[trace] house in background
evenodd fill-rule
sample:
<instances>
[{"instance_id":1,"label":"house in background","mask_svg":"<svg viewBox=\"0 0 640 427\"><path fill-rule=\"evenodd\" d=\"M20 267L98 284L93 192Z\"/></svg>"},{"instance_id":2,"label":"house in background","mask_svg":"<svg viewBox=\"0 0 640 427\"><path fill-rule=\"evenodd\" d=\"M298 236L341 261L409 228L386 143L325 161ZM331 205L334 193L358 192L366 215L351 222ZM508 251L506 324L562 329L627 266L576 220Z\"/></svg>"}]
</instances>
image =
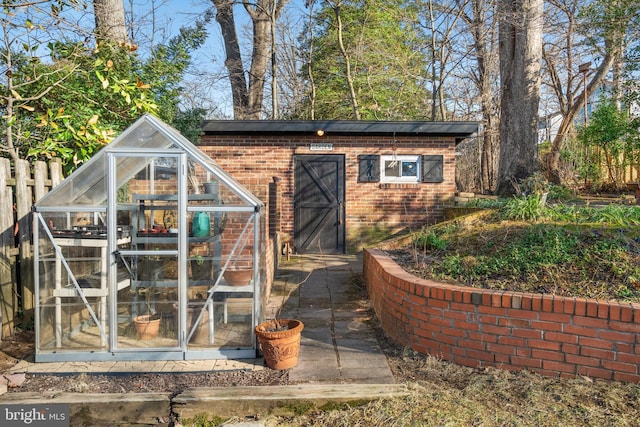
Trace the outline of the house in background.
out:
<instances>
[{"instance_id":1,"label":"house in background","mask_svg":"<svg viewBox=\"0 0 640 427\"><path fill-rule=\"evenodd\" d=\"M408 227L435 223L443 219L445 204L452 200L456 191L455 178L456 145L464 139L474 136L479 129L476 122L389 122L367 121L217 121L204 121L200 149L268 206L269 236L276 236L276 249L286 245L299 253L343 253L357 250L378 237L392 234Z\"/></svg>"}]
</instances>

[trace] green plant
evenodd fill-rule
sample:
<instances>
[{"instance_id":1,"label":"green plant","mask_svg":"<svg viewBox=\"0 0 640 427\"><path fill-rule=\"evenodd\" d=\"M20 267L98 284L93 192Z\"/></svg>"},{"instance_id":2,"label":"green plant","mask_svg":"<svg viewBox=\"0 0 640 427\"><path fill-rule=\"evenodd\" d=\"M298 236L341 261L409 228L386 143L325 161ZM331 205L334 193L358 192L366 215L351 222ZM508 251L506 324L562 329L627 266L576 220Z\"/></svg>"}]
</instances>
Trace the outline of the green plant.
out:
<instances>
[{"instance_id":1,"label":"green plant","mask_svg":"<svg viewBox=\"0 0 640 427\"><path fill-rule=\"evenodd\" d=\"M591 153L591 163L599 169L604 166L605 170L597 170L600 176L605 177L613 187L619 187L623 185L626 166L633 165L632 161L638 157L638 149L636 140L637 128L634 129L634 123L625 109L620 109L614 99L601 99L595 111L593 111L588 125L578 129L578 139Z\"/></svg>"},{"instance_id":2,"label":"green plant","mask_svg":"<svg viewBox=\"0 0 640 427\"><path fill-rule=\"evenodd\" d=\"M546 178L543 173L537 172L532 175L524 179L519 182L519 186L521 191L526 194L538 194L548 192L551 186L550 182Z\"/></svg>"},{"instance_id":3,"label":"green plant","mask_svg":"<svg viewBox=\"0 0 640 427\"><path fill-rule=\"evenodd\" d=\"M640 208L636 207L610 205L603 208L593 210L590 216L590 220L594 222L618 226L635 226L640 225Z\"/></svg>"},{"instance_id":4,"label":"green plant","mask_svg":"<svg viewBox=\"0 0 640 427\"><path fill-rule=\"evenodd\" d=\"M548 193L548 200L559 201L570 201L575 199L575 195L573 191L567 187L559 185L553 185L553 184L549 186Z\"/></svg>"},{"instance_id":5,"label":"green plant","mask_svg":"<svg viewBox=\"0 0 640 427\"><path fill-rule=\"evenodd\" d=\"M417 234L414 240L415 247L425 250L442 250L446 249L447 245L446 240L442 238L438 235L432 230L428 230L423 229L421 233Z\"/></svg>"},{"instance_id":6,"label":"green plant","mask_svg":"<svg viewBox=\"0 0 640 427\"><path fill-rule=\"evenodd\" d=\"M140 55L136 45L101 40L93 47L84 42L52 41L45 46L37 44L38 37L17 35L10 45L6 45L4 58L9 62L11 73L7 74L8 84L4 86L3 100L14 107L9 109L3 134L11 136L2 147L16 158L33 159L60 158L66 175L90 158L116 135L146 112L154 113L169 123L178 125L193 140L197 140L200 132L193 124L204 114L200 108L179 114L179 97L184 74L191 61L192 52L207 39L206 23L214 16L207 12L201 20L196 21L192 27L182 27L178 35L164 44L156 44L150 52ZM39 14L32 6L6 4L9 15L12 28L19 30L26 26L29 32L34 29L33 18ZM55 27L65 24L56 17ZM43 61L38 57L40 53L51 60Z\"/></svg>"},{"instance_id":7,"label":"green plant","mask_svg":"<svg viewBox=\"0 0 640 427\"><path fill-rule=\"evenodd\" d=\"M222 425L228 420L215 416L211 416L205 412L196 414L193 418L186 418L182 420L180 424L185 427L214 427Z\"/></svg>"},{"instance_id":8,"label":"green plant","mask_svg":"<svg viewBox=\"0 0 640 427\"><path fill-rule=\"evenodd\" d=\"M509 200L499 211L504 219L527 221L536 221L545 215L546 209L545 197L539 194L532 194L532 195L516 197Z\"/></svg>"}]
</instances>

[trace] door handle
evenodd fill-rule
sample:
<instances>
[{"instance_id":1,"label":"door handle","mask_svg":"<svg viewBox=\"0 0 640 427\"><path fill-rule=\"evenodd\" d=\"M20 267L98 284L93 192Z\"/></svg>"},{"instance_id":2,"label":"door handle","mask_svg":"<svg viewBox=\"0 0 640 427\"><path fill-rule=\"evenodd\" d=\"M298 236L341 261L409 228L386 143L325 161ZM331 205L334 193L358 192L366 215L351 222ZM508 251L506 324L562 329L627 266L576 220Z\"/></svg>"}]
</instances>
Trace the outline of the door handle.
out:
<instances>
[{"instance_id":1,"label":"door handle","mask_svg":"<svg viewBox=\"0 0 640 427\"><path fill-rule=\"evenodd\" d=\"M338 223L340 226L343 222L343 202L342 200L338 200Z\"/></svg>"}]
</instances>

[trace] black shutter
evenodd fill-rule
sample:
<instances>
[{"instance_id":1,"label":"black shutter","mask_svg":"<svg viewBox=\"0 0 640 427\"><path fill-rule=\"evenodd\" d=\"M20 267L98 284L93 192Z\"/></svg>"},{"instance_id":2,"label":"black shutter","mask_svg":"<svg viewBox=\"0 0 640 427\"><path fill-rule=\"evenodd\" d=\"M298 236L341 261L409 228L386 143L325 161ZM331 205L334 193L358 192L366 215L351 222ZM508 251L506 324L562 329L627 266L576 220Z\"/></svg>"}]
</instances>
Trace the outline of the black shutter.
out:
<instances>
[{"instance_id":1,"label":"black shutter","mask_svg":"<svg viewBox=\"0 0 640 427\"><path fill-rule=\"evenodd\" d=\"M443 155L422 155L422 182L438 183L444 181L443 174Z\"/></svg>"},{"instance_id":2,"label":"black shutter","mask_svg":"<svg viewBox=\"0 0 640 427\"><path fill-rule=\"evenodd\" d=\"M380 182L380 155L358 155L359 165L359 169L358 182Z\"/></svg>"}]
</instances>

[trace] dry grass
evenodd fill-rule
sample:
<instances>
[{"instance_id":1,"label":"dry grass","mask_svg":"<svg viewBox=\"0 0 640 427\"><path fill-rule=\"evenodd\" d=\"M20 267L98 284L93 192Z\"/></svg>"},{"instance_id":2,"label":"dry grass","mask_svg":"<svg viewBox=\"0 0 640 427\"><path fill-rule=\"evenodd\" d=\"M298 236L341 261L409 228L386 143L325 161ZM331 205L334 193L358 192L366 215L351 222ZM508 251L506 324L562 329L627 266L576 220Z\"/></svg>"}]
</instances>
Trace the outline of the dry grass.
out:
<instances>
[{"instance_id":1,"label":"dry grass","mask_svg":"<svg viewBox=\"0 0 640 427\"><path fill-rule=\"evenodd\" d=\"M640 418L640 386L633 384L613 383L582 378L570 379L548 378L529 372L512 372L493 368L475 369L459 366L427 356L386 348L394 374L408 385L410 393L409 397L387 400L374 401L358 407L345 407L323 411L313 411L301 416L285 418L272 416L262 420L265 426L324 426L328 427L349 426L555 426L637 426Z\"/></svg>"}]
</instances>

